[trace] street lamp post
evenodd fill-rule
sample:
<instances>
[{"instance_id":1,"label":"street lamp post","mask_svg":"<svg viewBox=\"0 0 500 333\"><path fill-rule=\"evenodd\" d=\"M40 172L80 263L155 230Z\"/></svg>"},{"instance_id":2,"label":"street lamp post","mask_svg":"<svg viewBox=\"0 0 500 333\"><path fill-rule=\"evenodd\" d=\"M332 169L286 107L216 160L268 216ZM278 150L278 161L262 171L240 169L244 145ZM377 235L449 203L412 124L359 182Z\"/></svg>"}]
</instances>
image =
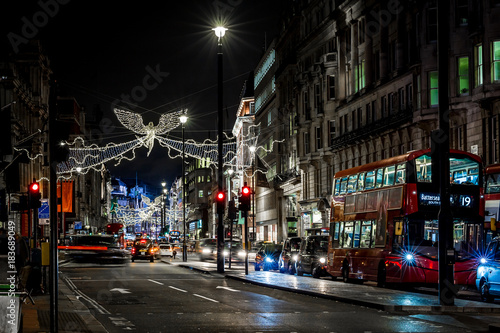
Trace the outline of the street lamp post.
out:
<instances>
[{"instance_id":1,"label":"street lamp post","mask_svg":"<svg viewBox=\"0 0 500 333\"><path fill-rule=\"evenodd\" d=\"M166 190L165 185L166 187L166 182L164 181L160 184L162 185L161 204L161 212L160 210L161 218L161 232L165 231L164 230L165 224L165 196Z\"/></svg>"},{"instance_id":2,"label":"street lamp post","mask_svg":"<svg viewBox=\"0 0 500 333\"><path fill-rule=\"evenodd\" d=\"M252 224L254 236L253 237L253 241L257 240L256 239L255 212L255 180L256 172L255 168L256 164L256 155L255 157L256 146L250 146L249 148L252 155L252 184Z\"/></svg>"},{"instance_id":3,"label":"street lamp post","mask_svg":"<svg viewBox=\"0 0 500 333\"><path fill-rule=\"evenodd\" d=\"M218 184L218 193L223 192L223 64L222 41L222 37L224 36L227 29L220 26L213 29L218 39L218 51L217 55L218 63L218 174L217 178ZM223 212L218 212L217 239L217 271L220 273L224 273L224 258L223 254L224 246L224 235L223 216Z\"/></svg>"},{"instance_id":4,"label":"street lamp post","mask_svg":"<svg viewBox=\"0 0 500 333\"><path fill-rule=\"evenodd\" d=\"M183 216L183 228L184 232L183 245L183 261L186 262L187 260L187 255L186 232L186 218L185 213L186 211L185 206L186 202L186 198L185 191L186 193L185 164L185 139L184 130L185 124L188 118L186 115L182 115L180 118L182 125L182 180L182 194Z\"/></svg>"}]
</instances>

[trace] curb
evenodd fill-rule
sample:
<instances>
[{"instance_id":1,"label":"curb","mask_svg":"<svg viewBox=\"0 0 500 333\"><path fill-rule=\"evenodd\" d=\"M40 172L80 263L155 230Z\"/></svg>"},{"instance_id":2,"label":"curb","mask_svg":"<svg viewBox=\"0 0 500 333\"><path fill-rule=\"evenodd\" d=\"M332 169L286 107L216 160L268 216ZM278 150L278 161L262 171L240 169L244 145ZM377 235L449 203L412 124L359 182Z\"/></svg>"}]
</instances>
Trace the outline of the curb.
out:
<instances>
[{"instance_id":1,"label":"curb","mask_svg":"<svg viewBox=\"0 0 500 333\"><path fill-rule=\"evenodd\" d=\"M389 305L367 301L356 299L330 294L325 294L302 289L297 289L276 285L269 284L226 273L225 272L223 277L264 287L276 289L314 297L338 301L343 303L366 307L394 313L441 313L500 313L500 308L490 307L486 306L482 307L458 306L424 305L417 305L413 306L405 305ZM179 263L175 265L207 274L218 273L192 266L188 264ZM491 324L490 327L490 332L500 332L500 325ZM172 265L172 263L163 261L164 262Z\"/></svg>"}]
</instances>

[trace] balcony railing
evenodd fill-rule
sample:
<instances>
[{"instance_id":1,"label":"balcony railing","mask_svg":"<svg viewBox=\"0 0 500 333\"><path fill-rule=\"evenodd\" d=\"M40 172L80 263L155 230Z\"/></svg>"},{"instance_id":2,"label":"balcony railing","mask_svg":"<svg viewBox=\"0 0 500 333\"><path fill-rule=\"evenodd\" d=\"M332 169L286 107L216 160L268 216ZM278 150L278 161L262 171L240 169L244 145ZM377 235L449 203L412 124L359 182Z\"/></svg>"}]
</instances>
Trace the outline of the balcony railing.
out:
<instances>
[{"instance_id":1,"label":"balcony railing","mask_svg":"<svg viewBox=\"0 0 500 333\"><path fill-rule=\"evenodd\" d=\"M388 117L383 118L371 123L367 124L362 127L344 134L332 140L330 148L332 150L338 149L340 147L357 143L364 140L368 136L380 133L386 130L396 128L402 124L406 122L411 120L413 116L413 108L407 108L396 113Z\"/></svg>"},{"instance_id":2,"label":"balcony railing","mask_svg":"<svg viewBox=\"0 0 500 333\"><path fill-rule=\"evenodd\" d=\"M274 181L274 185L275 187L288 181L295 178L300 177L300 173L296 170L289 170L283 173L277 174L276 175L273 180Z\"/></svg>"}]
</instances>

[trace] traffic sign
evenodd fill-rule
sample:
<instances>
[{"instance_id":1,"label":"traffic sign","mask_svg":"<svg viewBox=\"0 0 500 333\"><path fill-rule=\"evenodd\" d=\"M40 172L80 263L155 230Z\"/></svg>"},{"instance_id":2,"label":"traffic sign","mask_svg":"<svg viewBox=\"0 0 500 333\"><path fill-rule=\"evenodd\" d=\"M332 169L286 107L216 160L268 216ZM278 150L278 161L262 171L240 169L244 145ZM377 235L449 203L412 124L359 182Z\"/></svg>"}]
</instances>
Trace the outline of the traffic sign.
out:
<instances>
[{"instance_id":1,"label":"traffic sign","mask_svg":"<svg viewBox=\"0 0 500 333\"><path fill-rule=\"evenodd\" d=\"M42 200L40 209L39 207L38 210L38 218L41 219L48 219L50 218L49 211L49 205L47 200Z\"/></svg>"}]
</instances>

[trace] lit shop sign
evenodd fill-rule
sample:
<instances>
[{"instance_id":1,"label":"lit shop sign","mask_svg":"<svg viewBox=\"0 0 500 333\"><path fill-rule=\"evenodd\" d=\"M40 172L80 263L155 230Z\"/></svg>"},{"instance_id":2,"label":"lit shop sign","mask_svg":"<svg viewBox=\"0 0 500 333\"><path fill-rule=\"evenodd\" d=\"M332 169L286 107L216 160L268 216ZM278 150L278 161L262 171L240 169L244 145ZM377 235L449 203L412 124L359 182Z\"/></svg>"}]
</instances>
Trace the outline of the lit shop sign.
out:
<instances>
[{"instance_id":1,"label":"lit shop sign","mask_svg":"<svg viewBox=\"0 0 500 333\"><path fill-rule=\"evenodd\" d=\"M474 203L474 198L472 195L468 195L452 194L450 197L450 205L454 207L460 207L469 208L473 207ZM419 204L426 206L440 206L440 195L433 193L427 193L423 192L425 193L420 193L419 200Z\"/></svg>"}]
</instances>

